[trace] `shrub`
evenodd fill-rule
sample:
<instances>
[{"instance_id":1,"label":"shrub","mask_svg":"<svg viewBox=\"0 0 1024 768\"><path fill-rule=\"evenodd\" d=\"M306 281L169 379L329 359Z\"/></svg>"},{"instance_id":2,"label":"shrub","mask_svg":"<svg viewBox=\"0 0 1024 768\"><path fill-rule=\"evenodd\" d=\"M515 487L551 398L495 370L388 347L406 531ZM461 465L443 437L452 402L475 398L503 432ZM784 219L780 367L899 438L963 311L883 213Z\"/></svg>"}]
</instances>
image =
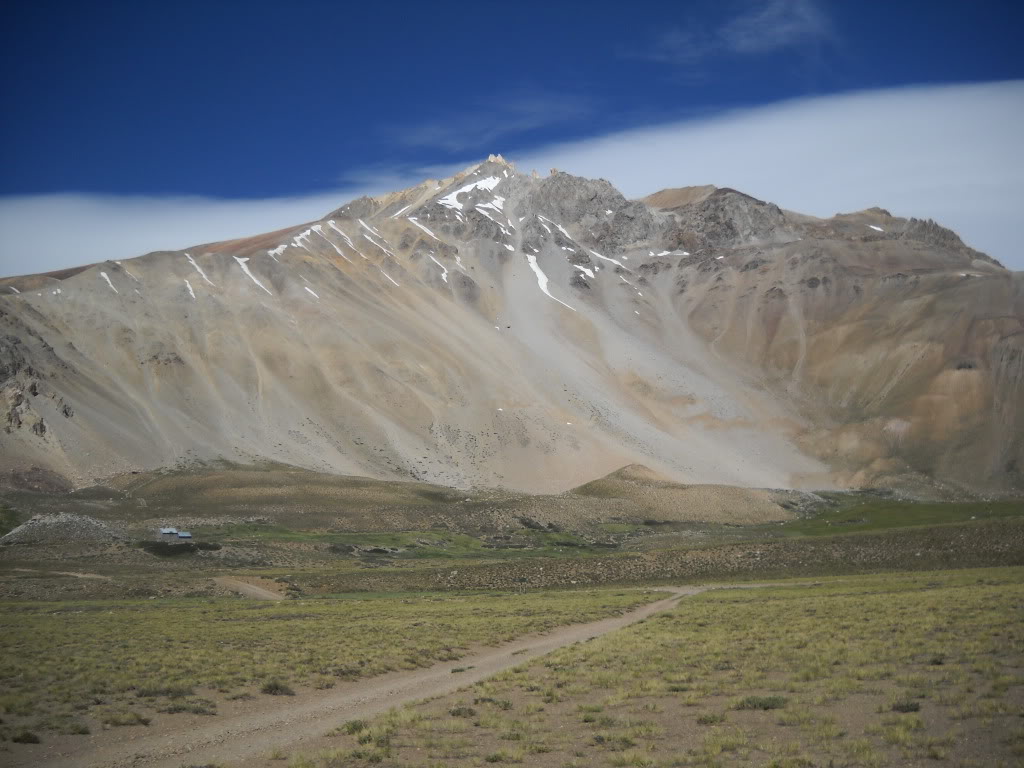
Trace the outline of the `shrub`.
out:
<instances>
[{"instance_id":1,"label":"shrub","mask_svg":"<svg viewBox=\"0 0 1024 768\"><path fill-rule=\"evenodd\" d=\"M496 699L492 697L480 697L474 699L474 704L479 704L490 703L502 710L509 710L513 708L512 702L506 699Z\"/></svg>"},{"instance_id":2,"label":"shrub","mask_svg":"<svg viewBox=\"0 0 1024 768\"><path fill-rule=\"evenodd\" d=\"M121 710L109 712L102 716L101 721L105 724L113 727L143 725L148 726L152 719L143 716L136 712L129 710Z\"/></svg>"},{"instance_id":3,"label":"shrub","mask_svg":"<svg viewBox=\"0 0 1024 768\"><path fill-rule=\"evenodd\" d=\"M139 541L137 546L147 552L156 556L171 557L194 553L199 550L216 551L222 549L221 545L213 542L177 542L173 543L164 541Z\"/></svg>"},{"instance_id":4,"label":"shrub","mask_svg":"<svg viewBox=\"0 0 1024 768\"><path fill-rule=\"evenodd\" d=\"M159 712L170 714L182 713L185 712L193 714L206 715L216 715L216 705L214 702L204 698L175 698L163 707L158 709Z\"/></svg>"},{"instance_id":5,"label":"shrub","mask_svg":"<svg viewBox=\"0 0 1024 768\"><path fill-rule=\"evenodd\" d=\"M24 729L12 735L11 740L17 743L32 744L36 744L40 743L40 739L38 735L30 731Z\"/></svg>"},{"instance_id":6,"label":"shrub","mask_svg":"<svg viewBox=\"0 0 1024 768\"><path fill-rule=\"evenodd\" d=\"M178 698L193 695L194 691L193 686L187 685L173 685L165 684L163 685L151 685L139 687L136 691L137 696L143 698L151 698L164 696L172 698Z\"/></svg>"},{"instance_id":7,"label":"shrub","mask_svg":"<svg viewBox=\"0 0 1024 768\"><path fill-rule=\"evenodd\" d=\"M920 706L919 702L908 700L900 700L893 703L891 709L896 712L906 713L917 712L920 710Z\"/></svg>"},{"instance_id":8,"label":"shrub","mask_svg":"<svg viewBox=\"0 0 1024 768\"><path fill-rule=\"evenodd\" d=\"M509 762L514 763L522 763L522 758L516 753L510 752L506 750L499 750L499 751L486 755L484 759L486 762L493 763Z\"/></svg>"},{"instance_id":9,"label":"shrub","mask_svg":"<svg viewBox=\"0 0 1024 768\"><path fill-rule=\"evenodd\" d=\"M770 710L783 708L786 704L786 698L782 696L747 696L738 703L734 708L738 710Z\"/></svg>"},{"instance_id":10,"label":"shrub","mask_svg":"<svg viewBox=\"0 0 1024 768\"><path fill-rule=\"evenodd\" d=\"M366 721L357 719L348 721L342 726L343 730L349 735L353 735L366 729L367 725Z\"/></svg>"},{"instance_id":11,"label":"shrub","mask_svg":"<svg viewBox=\"0 0 1024 768\"><path fill-rule=\"evenodd\" d=\"M705 713L697 716L697 723L703 725L712 725L721 723L725 721L726 717L724 713Z\"/></svg>"},{"instance_id":12,"label":"shrub","mask_svg":"<svg viewBox=\"0 0 1024 768\"><path fill-rule=\"evenodd\" d=\"M450 715L457 717L464 717L468 718L477 716L477 712L474 708L466 706L458 706L450 710Z\"/></svg>"},{"instance_id":13,"label":"shrub","mask_svg":"<svg viewBox=\"0 0 1024 768\"><path fill-rule=\"evenodd\" d=\"M290 696L295 695L293 689L279 680L272 678L264 683L260 689L262 693L270 695L286 695Z\"/></svg>"}]
</instances>

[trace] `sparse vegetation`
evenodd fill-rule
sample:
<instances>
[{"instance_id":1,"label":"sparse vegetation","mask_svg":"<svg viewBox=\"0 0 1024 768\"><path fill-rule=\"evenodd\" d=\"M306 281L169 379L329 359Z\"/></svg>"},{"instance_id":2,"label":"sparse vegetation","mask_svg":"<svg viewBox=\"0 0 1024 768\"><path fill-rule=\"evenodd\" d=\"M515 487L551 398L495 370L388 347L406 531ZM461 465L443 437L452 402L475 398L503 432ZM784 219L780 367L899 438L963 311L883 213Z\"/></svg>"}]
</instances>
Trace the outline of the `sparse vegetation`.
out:
<instances>
[{"instance_id":1,"label":"sparse vegetation","mask_svg":"<svg viewBox=\"0 0 1024 768\"><path fill-rule=\"evenodd\" d=\"M40 730L60 730L69 718L89 713L108 726L145 725L155 713L216 714L216 698L241 699L258 690L270 695L292 695L298 686L325 688L333 683L460 658L471 645L500 643L518 636L618 613L663 595L641 590L589 590L571 592L371 595L275 603L225 599L118 600L53 603L7 603L0 606L0 712L13 717L17 725L41 719Z\"/></svg>"},{"instance_id":2,"label":"sparse vegetation","mask_svg":"<svg viewBox=\"0 0 1024 768\"><path fill-rule=\"evenodd\" d=\"M578 529L545 519L543 506L526 510L509 494L455 496L413 484L344 483L317 491L356 515L361 508L401 510L406 530L338 531L322 499L295 488L286 492L313 511L189 526L203 546L186 543L185 557L145 557L129 538L118 551L151 564L151 573L84 556L73 565L14 560L30 550L5 547L4 586L21 594L132 595L133 599L5 602L0 614L0 742L19 734L78 734L141 725L174 713L214 716L225 701L256 699L254 706L288 705L268 698L329 688L343 681L458 659L471 647L616 613L660 596L586 585L763 579L767 577L826 578L823 584L704 594L628 630L555 653L433 702L336 729L339 748L290 762L303 768L377 763L422 767L497 764L564 766L880 766L899 761L965 761L975 753L1010 764L1024 749L1009 727L1022 712L1021 633L1010 619L1022 606L1020 568L926 573L954 565L1016 565L1024 561L1024 506L1013 501L925 505L865 494L836 494L827 505L788 522L746 526L607 516ZM245 557L246 574L291 599L278 603L209 597L215 569ZM428 521L439 507L458 504L468 526L464 531L433 528ZM509 530L471 530L471 524L501 508L512 526ZM230 493L279 503L261 480ZM177 504L189 497L179 475L145 488L168 483ZM838 576L897 568L921 569L915 574ZM110 517L141 512L103 500ZM451 667L456 683L472 665ZM212 495L200 510L217 517ZM195 481L208 490L218 490L213 478ZM537 587L569 589L561 592L526 592Z\"/></svg>"},{"instance_id":3,"label":"sparse vegetation","mask_svg":"<svg viewBox=\"0 0 1024 768\"><path fill-rule=\"evenodd\" d=\"M1024 568L843 577L811 585L790 584L759 590L718 590L682 600L675 610L587 643L574 645L506 671L459 692L388 714L360 728L389 734L382 758L394 765L450 767L523 762L540 766L775 766L779 768L921 764L937 760L953 765L1012 765L1024 750L1024 731L1019 724L1024 683L1024 631L1018 617L1024 601ZM354 759L355 739L342 728L335 754ZM344 763L313 756L306 758L314 768Z\"/></svg>"}]
</instances>

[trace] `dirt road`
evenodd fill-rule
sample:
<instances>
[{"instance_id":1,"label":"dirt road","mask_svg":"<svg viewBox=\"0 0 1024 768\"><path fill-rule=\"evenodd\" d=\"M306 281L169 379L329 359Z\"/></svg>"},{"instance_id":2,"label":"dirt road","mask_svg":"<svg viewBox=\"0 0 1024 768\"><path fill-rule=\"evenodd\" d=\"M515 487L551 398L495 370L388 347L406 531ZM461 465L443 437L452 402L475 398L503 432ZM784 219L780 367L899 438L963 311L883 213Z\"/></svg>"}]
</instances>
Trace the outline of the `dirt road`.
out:
<instances>
[{"instance_id":1,"label":"dirt road","mask_svg":"<svg viewBox=\"0 0 1024 768\"><path fill-rule=\"evenodd\" d=\"M112 577L98 574L85 573L79 572L53 571L46 571L38 569L20 568L13 568L12 571L19 572L27 572L69 576L82 579L111 580Z\"/></svg>"},{"instance_id":2,"label":"dirt road","mask_svg":"<svg viewBox=\"0 0 1024 768\"><path fill-rule=\"evenodd\" d=\"M50 747L43 746L14 755L10 766L36 766L40 768L179 768L183 765L241 765L267 755L274 747L287 751L301 750L347 720L368 718L411 701L442 695L572 643L588 640L637 622L673 606L681 598L715 588L711 586L664 588L671 596L624 614L585 624L570 625L539 636L526 637L495 648L486 648L456 661L437 664L428 668L398 672L344 684L326 691L314 691L293 697L261 698L244 711L188 721L166 718L148 728L123 728Z\"/></svg>"},{"instance_id":3,"label":"dirt road","mask_svg":"<svg viewBox=\"0 0 1024 768\"><path fill-rule=\"evenodd\" d=\"M218 577L213 580L218 584L230 590L251 598L263 600L284 600L283 595L266 588L241 580L229 577Z\"/></svg>"}]
</instances>

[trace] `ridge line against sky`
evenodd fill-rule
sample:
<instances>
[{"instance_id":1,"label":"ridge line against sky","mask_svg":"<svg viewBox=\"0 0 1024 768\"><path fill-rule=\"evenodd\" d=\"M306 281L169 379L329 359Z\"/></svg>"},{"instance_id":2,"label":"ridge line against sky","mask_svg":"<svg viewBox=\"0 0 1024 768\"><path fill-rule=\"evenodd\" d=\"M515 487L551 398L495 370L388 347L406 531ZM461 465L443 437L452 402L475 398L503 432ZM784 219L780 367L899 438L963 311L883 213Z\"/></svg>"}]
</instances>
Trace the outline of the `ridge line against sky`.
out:
<instances>
[{"instance_id":1,"label":"ridge line against sky","mask_svg":"<svg viewBox=\"0 0 1024 768\"><path fill-rule=\"evenodd\" d=\"M1024 269L1017 222L1024 203L1024 79L989 83L902 87L796 99L702 117L509 151L493 146L523 170L557 168L583 176L607 178L629 198L639 197L666 187L708 184L733 187L791 210L822 216L880 205L898 216L930 218L957 231L968 244L996 258L1012 269ZM360 182L304 195L257 200L178 196L128 196L66 193L0 197L0 274L6 276L40 272L111 259L131 258L155 250L172 250L279 229L317 219L355 196L381 194L454 173L483 158L469 155L462 162L353 169L343 176Z\"/></svg>"}]
</instances>

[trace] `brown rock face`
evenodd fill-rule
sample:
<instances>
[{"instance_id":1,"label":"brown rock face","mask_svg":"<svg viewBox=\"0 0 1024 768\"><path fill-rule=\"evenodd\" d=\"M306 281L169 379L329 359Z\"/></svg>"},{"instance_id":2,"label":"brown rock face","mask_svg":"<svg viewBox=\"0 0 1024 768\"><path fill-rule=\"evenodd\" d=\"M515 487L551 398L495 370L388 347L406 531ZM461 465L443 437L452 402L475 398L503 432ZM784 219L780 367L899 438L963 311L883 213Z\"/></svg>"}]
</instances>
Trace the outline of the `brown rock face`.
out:
<instances>
[{"instance_id":1,"label":"brown rock face","mask_svg":"<svg viewBox=\"0 0 1024 768\"><path fill-rule=\"evenodd\" d=\"M980 270L965 259L910 240L851 242L806 239L785 246L769 258L741 252L730 253L717 275L694 279L678 303L713 349L754 370L768 388L796 403L815 426L806 433L803 444L835 467L845 482L856 485L876 482L879 476L911 471L975 487L1009 489L1020 485L1022 409L1024 275L999 270L986 260ZM743 258L759 264L755 269L744 269Z\"/></svg>"},{"instance_id":2,"label":"brown rock face","mask_svg":"<svg viewBox=\"0 0 1024 768\"><path fill-rule=\"evenodd\" d=\"M563 174L534 179L495 157L452 178L345 205L322 220L250 238L42 275L0 280L0 479L41 472L78 486L120 472L216 461L275 462L326 472L389 479L418 479L458 487L500 485L530 491L565 491L628 464L644 464L664 479L664 499L693 496L679 484L790 488L885 484L920 490L946 485L990 493L1024 490L1024 281L932 221L896 219L880 208L823 220L795 214L730 189L680 188L630 202L607 183Z\"/></svg>"}]
</instances>

